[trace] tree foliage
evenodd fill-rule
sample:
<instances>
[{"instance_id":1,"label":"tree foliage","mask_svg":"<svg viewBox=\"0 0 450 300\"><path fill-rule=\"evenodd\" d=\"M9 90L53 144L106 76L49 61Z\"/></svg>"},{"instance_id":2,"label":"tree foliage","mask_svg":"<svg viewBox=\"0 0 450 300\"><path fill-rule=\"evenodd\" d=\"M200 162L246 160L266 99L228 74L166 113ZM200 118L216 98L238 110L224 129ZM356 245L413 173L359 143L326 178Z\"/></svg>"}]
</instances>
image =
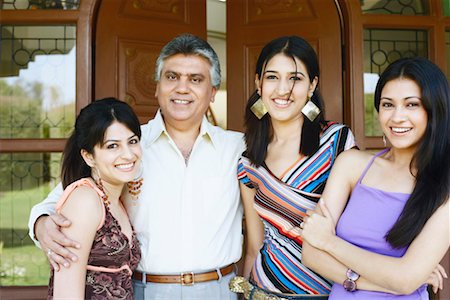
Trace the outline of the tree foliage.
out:
<instances>
[{"instance_id":1,"label":"tree foliage","mask_svg":"<svg viewBox=\"0 0 450 300\"><path fill-rule=\"evenodd\" d=\"M16 81L13 85L4 80L0 79L0 139L33 138L44 138L67 137L73 125L75 117L74 104L64 105L59 105L54 100L51 108L44 109L43 104L43 85L39 82L26 82ZM32 153L34 145L30 144L30 153L0 153L0 192L11 190L21 190L35 187L59 177L59 163L51 159L50 153Z\"/></svg>"}]
</instances>

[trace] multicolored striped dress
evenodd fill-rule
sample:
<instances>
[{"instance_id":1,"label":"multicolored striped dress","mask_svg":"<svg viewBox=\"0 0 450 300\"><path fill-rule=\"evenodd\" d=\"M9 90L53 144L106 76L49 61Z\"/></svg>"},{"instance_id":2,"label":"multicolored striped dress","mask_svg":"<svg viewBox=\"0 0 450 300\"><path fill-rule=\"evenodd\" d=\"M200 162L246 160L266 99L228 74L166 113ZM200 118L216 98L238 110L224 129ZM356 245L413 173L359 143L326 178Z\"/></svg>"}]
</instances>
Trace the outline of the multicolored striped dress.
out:
<instances>
[{"instance_id":1,"label":"multicolored striped dress","mask_svg":"<svg viewBox=\"0 0 450 300\"><path fill-rule=\"evenodd\" d=\"M302 251L302 240L300 236L301 230L299 226L308 210L314 209L323 191L332 166L337 155L345 150L355 147L354 137L349 128L344 125L330 122L322 130L319 149L314 155L302 158L286 171L281 178L277 178L264 163L259 167L255 167L248 158L241 156L238 167L238 177L241 182L251 188L256 188L255 207L264 224L265 230L265 237L263 245L253 266L250 276L250 281L260 288L271 292L293 294L329 294L331 287L331 282L310 270L301 263Z\"/></svg>"}]
</instances>

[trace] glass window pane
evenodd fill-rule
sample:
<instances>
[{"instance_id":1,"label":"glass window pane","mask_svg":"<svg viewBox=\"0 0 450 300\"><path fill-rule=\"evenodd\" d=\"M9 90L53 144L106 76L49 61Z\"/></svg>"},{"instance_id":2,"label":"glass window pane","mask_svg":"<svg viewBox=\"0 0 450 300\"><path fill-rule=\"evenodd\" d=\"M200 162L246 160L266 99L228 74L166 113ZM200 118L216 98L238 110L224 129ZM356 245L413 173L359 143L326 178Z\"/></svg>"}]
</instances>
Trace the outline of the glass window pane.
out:
<instances>
[{"instance_id":1,"label":"glass window pane","mask_svg":"<svg viewBox=\"0 0 450 300\"><path fill-rule=\"evenodd\" d=\"M373 106L373 95L378 77L390 63L400 58L407 57L413 57L417 56L428 57L428 43L427 32L422 30L392 30L370 29L364 29L364 84L365 118L365 136L381 136L382 134L378 124L376 109Z\"/></svg>"},{"instance_id":2,"label":"glass window pane","mask_svg":"<svg viewBox=\"0 0 450 300\"><path fill-rule=\"evenodd\" d=\"M36 248L28 235L28 218L31 207L45 198L48 193L59 181L61 153L0 153L0 286L23 285L47 285L49 276L49 265L45 256L40 249Z\"/></svg>"},{"instance_id":3,"label":"glass window pane","mask_svg":"<svg viewBox=\"0 0 450 300\"><path fill-rule=\"evenodd\" d=\"M68 136L74 123L75 114L76 58L76 26L66 26L0 26L0 104L0 138L63 138Z\"/></svg>"},{"instance_id":4,"label":"glass window pane","mask_svg":"<svg viewBox=\"0 0 450 300\"><path fill-rule=\"evenodd\" d=\"M447 73L447 77L450 83L450 31L446 31L445 35L446 45L446 51Z\"/></svg>"},{"instance_id":5,"label":"glass window pane","mask_svg":"<svg viewBox=\"0 0 450 300\"><path fill-rule=\"evenodd\" d=\"M26 10L47 9L70 10L75 10L79 9L79 4L80 0L4 0L0 2L0 8L6 10Z\"/></svg>"},{"instance_id":6,"label":"glass window pane","mask_svg":"<svg viewBox=\"0 0 450 300\"><path fill-rule=\"evenodd\" d=\"M444 16L450 17L450 0L442 0L443 6Z\"/></svg>"},{"instance_id":7,"label":"glass window pane","mask_svg":"<svg viewBox=\"0 0 450 300\"><path fill-rule=\"evenodd\" d=\"M362 12L365 14L389 14L412 15L428 15L428 9L427 0L369 0L360 0Z\"/></svg>"}]
</instances>

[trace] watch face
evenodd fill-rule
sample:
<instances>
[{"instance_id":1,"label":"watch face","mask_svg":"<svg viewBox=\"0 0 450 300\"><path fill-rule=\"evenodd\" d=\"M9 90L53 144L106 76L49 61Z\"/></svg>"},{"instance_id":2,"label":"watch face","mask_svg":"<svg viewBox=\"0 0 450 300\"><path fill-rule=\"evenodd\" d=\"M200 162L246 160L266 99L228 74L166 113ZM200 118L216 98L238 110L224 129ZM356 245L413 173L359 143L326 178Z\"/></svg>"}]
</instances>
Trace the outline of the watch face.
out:
<instances>
[{"instance_id":1,"label":"watch face","mask_svg":"<svg viewBox=\"0 0 450 300\"><path fill-rule=\"evenodd\" d=\"M352 270L350 269L348 269L346 273L347 278L353 281L356 281L358 279L360 275Z\"/></svg>"},{"instance_id":2,"label":"watch face","mask_svg":"<svg viewBox=\"0 0 450 300\"><path fill-rule=\"evenodd\" d=\"M355 291L356 287L356 283L353 281L349 279L346 279L343 284L344 289L351 292Z\"/></svg>"}]
</instances>

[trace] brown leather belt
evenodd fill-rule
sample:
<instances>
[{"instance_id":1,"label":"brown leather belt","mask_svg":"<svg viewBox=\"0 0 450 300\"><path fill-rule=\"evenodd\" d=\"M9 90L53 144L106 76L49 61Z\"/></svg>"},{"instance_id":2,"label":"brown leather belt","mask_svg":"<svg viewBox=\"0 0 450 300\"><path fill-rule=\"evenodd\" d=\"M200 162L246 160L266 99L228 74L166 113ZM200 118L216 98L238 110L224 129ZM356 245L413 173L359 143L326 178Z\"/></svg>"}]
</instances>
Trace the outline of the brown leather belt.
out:
<instances>
[{"instance_id":1,"label":"brown leather belt","mask_svg":"<svg viewBox=\"0 0 450 300\"><path fill-rule=\"evenodd\" d=\"M213 270L213 271L201 273L185 272L178 275L163 275L145 274L145 282L161 283L170 284L177 283L183 285L192 285L195 283L217 280L220 278L217 270ZM220 269L219 270L222 276L230 274L234 269L234 264L232 264L227 266ZM140 281L143 281L143 273L134 270L133 275L133 279Z\"/></svg>"}]
</instances>

